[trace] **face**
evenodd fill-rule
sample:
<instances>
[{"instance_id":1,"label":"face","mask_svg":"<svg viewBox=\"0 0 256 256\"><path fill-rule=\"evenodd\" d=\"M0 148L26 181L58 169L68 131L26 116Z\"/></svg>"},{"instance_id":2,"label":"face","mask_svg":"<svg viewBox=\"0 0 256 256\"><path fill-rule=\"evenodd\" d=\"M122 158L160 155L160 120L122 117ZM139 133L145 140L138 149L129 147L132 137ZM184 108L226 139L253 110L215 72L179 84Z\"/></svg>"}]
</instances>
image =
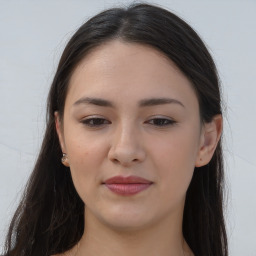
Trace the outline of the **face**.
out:
<instances>
[{"instance_id":1,"label":"face","mask_svg":"<svg viewBox=\"0 0 256 256\"><path fill-rule=\"evenodd\" d=\"M198 101L192 86L189 81L173 63L157 50L148 46L132 43L125 43L117 40L102 45L90 52L78 66L72 76L65 104L63 119L59 120L58 113L56 115L57 130L63 152L67 154L73 181L76 189L86 206L85 218L91 218L104 224L120 229L146 227L182 214L186 192L192 177L195 165L199 162L204 141L203 134L203 128L200 122Z\"/></svg>"}]
</instances>

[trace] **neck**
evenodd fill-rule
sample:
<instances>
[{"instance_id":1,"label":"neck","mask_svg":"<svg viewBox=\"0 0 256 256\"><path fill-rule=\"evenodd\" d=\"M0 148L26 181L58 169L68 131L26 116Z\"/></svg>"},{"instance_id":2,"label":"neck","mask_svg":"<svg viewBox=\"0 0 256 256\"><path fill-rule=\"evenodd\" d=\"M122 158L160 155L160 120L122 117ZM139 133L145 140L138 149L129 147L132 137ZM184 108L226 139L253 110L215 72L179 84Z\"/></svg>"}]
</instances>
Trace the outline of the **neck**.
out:
<instances>
[{"instance_id":1,"label":"neck","mask_svg":"<svg viewBox=\"0 0 256 256\"><path fill-rule=\"evenodd\" d=\"M115 256L119 255L126 256L153 256L157 255L166 256L188 256L189 247L184 241L182 233L182 218L167 218L164 220L151 226L138 229L133 229L125 230L109 227L95 218L95 216L88 211L86 211L85 224L85 231L79 245L79 249L77 252L76 256L95 256L93 255L102 256ZM177 213L176 217L181 215Z\"/></svg>"}]
</instances>

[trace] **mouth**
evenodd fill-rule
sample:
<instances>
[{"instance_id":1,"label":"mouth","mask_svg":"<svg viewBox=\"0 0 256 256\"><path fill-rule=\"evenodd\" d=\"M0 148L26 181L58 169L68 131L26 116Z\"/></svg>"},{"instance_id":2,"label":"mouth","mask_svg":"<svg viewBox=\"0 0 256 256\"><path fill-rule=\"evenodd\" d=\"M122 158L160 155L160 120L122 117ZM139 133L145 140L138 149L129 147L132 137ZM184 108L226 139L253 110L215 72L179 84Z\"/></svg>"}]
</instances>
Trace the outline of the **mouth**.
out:
<instances>
[{"instance_id":1,"label":"mouth","mask_svg":"<svg viewBox=\"0 0 256 256\"><path fill-rule=\"evenodd\" d=\"M130 176L126 177L122 176L115 176L111 178L104 181L103 183L108 189L114 193L125 196L129 196L134 195L147 189L153 184L153 182L138 176Z\"/></svg>"}]
</instances>

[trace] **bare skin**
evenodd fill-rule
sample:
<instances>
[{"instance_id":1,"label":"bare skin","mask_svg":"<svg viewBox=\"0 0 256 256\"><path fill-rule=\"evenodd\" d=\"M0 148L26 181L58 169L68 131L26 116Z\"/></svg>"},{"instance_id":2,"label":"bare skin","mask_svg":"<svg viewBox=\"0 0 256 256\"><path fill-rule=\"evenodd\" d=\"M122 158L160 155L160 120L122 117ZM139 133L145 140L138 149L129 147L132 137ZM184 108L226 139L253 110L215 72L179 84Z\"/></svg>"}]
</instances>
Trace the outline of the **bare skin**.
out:
<instances>
[{"instance_id":1,"label":"bare skin","mask_svg":"<svg viewBox=\"0 0 256 256\"><path fill-rule=\"evenodd\" d=\"M72 248L72 249L62 254L54 255L52 256L77 256L82 255L79 253L80 243L76 245ZM184 255L182 256L194 256L193 252L191 250L186 242L184 242L184 246L183 247L184 251ZM159 255L158 253L157 255Z\"/></svg>"},{"instance_id":2,"label":"bare skin","mask_svg":"<svg viewBox=\"0 0 256 256\"><path fill-rule=\"evenodd\" d=\"M199 105L196 95L190 82L175 65L160 52L148 46L132 43L127 43L117 40L113 40L93 50L77 67L71 79L64 110L64 119L60 119L58 112L55 113L56 119L56 126L62 150L67 154L67 160L75 187L79 195L85 204L85 231L78 245L62 255L71 256L131 256L191 256L193 253L184 239L182 232L182 221L186 192L192 178L195 166L199 167L208 163L211 159L220 137L222 128L222 118L219 114L210 123L202 124L199 115ZM150 180L152 184L148 189L131 196L123 196L110 191L104 184L104 180L117 175L125 176L134 175ZM92 103L92 98L104 100L104 106ZM142 105L142 102L149 102L149 98L151 103ZM170 99L164 103L162 99Z\"/></svg>"}]
</instances>

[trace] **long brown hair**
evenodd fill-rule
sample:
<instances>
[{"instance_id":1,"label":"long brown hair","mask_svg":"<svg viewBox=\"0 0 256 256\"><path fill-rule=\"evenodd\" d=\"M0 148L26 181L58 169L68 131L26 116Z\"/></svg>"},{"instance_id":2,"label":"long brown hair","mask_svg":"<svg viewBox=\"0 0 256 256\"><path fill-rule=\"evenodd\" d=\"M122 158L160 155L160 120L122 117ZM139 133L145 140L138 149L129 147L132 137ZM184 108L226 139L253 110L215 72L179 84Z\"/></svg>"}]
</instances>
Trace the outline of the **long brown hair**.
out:
<instances>
[{"instance_id":1,"label":"long brown hair","mask_svg":"<svg viewBox=\"0 0 256 256\"><path fill-rule=\"evenodd\" d=\"M214 61L197 33L185 22L174 14L162 8L146 4L136 4L125 8L114 8L101 12L81 26L69 41L62 55L48 96L47 119L47 125L40 153L33 171L27 185L22 199L10 225L6 241L5 255L12 256L45 256L66 251L73 247L81 238L84 228L84 204L75 190L69 170L59 162L62 154L55 128L54 117L54 112L58 111L62 117L70 78L75 68L91 49L109 40L118 39L153 46L170 58L191 82L198 98L202 122L209 122L217 114L222 114L219 81ZM228 256L227 238L223 210L224 183L223 178L223 155L220 141L212 159L208 165L200 168L195 168L193 177L187 192L183 221L183 232L185 239L196 256Z\"/></svg>"}]
</instances>

